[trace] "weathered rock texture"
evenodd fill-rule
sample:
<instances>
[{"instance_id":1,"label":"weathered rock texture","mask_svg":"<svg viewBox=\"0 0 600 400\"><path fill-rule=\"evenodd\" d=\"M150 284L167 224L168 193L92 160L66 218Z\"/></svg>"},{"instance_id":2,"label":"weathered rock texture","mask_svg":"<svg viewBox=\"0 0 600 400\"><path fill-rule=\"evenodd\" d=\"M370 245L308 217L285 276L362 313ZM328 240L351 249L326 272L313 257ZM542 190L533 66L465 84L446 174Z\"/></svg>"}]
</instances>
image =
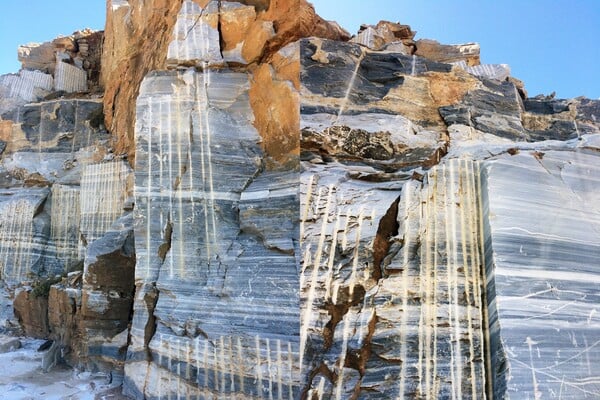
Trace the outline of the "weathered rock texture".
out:
<instances>
[{"instance_id":1,"label":"weathered rock texture","mask_svg":"<svg viewBox=\"0 0 600 400\"><path fill-rule=\"evenodd\" d=\"M337 24L323 21L305 0L108 0L106 33L84 31L43 44L20 47L21 72L0 78L0 332L17 332L51 340L41 358L44 372L63 361L89 371L106 371L127 396L139 399L382 399L583 398L600 396L595 371L599 368L597 304L600 231L599 187L600 101L581 98L528 97L523 83L510 75L510 66L481 64L479 44L446 45L416 37L409 26L385 21L362 28L352 39Z\"/></svg>"},{"instance_id":2,"label":"weathered rock texture","mask_svg":"<svg viewBox=\"0 0 600 400\"><path fill-rule=\"evenodd\" d=\"M126 2L110 0L107 4L106 36L102 61L102 81L106 90L104 100L106 126L117 138L116 149L117 153L127 153L132 161L135 153L134 134L135 112L131 105L135 103L142 80L151 70L164 70L167 65L193 65L204 60L208 63L255 64L269 61L281 48L300 38L313 35L335 39L348 38L347 33L335 24L328 23L316 15L312 6L303 0L251 1L232 2L226 1L154 0L149 3L136 0ZM277 119L273 118L270 123L277 124Z\"/></svg>"},{"instance_id":3,"label":"weathered rock texture","mask_svg":"<svg viewBox=\"0 0 600 400\"><path fill-rule=\"evenodd\" d=\"M129 165L111 154L104 125L103 100L98 90L103 33L85 30L47 43L23 46L18 51L23 68L20 73L0 76L0 185L2 194L0 204L0 276L14 300L15 313L26 335L54 340L44 359L43 369L48 370L61 361L93 371L99 370L112 371L114 376L122 375L127 343L127 333L133 302L135 253L133 249L133 218L118 219L127 209L132 207L133 179ZM9 320L2 327L10 328Z\"/></svg>"},{"instance_id":4,"label":"weathered rock texture","mask_svg":"<svg viewBox=\"0 0 600 400\"><path fill-rule=\"evenodd\" d=\"M384 44L380 26L364 28L354 40L364 46L318 39L301 41L301 145L303 165L301 204L302 275L301 279L303 394L309 398L430 398L542 398L560 393L565 399L597 394L592 371L597 359L592 331L598 333L593 306L598 230L594 227L597 212L592 206L600 191L590 179L598 161L598 102L585 99L563 100L543 97L527 98L517 80L510 78L508 67L480 65L478 45L446 46L417 40L415 56L405 42L394 46Z\"/></svg>"},{"instance_id":5,"label":"weathered rock texture","mask_svg":"<svg viewBox=\"0 0 600 400\"><path fill-rule=\"evenodd\" d=\"M259 77L260 72L227 69L219 50L219 10L217 2L209 2L203 7L188 0L183 3L169 48L167 63L180 69L169 71L155 71L145 77L137 99L135 184L136 294L129 350L125 370L125 393L136 398L173 397L179 395L190 398L298 398L300 391L298 275L297 264L298 157L287 150L267 153L262 148L256 108L275 104L274 99L259 99L255 108L252 103L253 79L275 80L269 71L268 78ZM285 133L289 148L299 149L298 119L286 119L291 129ZM292 82L280 78L271 85L284 85L292 95L286 105L299 109ZM225 10L249 9L239 4L227 6ZM297 55L292 50L289 62L298 63Z\"/></svg>"}]
</instances>

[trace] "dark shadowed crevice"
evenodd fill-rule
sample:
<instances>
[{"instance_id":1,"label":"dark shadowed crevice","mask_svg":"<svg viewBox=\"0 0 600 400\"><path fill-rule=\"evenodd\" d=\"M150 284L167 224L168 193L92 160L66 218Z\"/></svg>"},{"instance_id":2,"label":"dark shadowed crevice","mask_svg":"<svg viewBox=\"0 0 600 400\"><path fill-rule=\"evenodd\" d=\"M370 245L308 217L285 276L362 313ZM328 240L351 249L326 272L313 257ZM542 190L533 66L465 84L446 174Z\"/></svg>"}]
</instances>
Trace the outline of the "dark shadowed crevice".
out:
<instances>
[{"instance_id":1,"label":"dark shadowed crevice","mask_svg":"<svg viewBox=\"0 0 600 400\"><path fill-rule=\"evenodd\" d=\"M373 267L371 273L372 278L377 281L382 278L382 263L389 251L391 244L390 239L398 234L399 224L397 220L398 210L398 206L400 199L400 195L390 206L384 216L380 220L377 232L374 240L373 249Z\"/></svg>"},{"instance_id":2,"label":"dark shadowed crevice","mask_svg":"<svg viewBox=\"0 0 600 400\"><path fill-rule=\"evenodd\" d=\"M352 295L351 297L349 293L349 288L340 288L338 295L338 298L347 299L344 302L336 304L329 302L324 306L330 316L330 318L323 330L324 348L325 351L331 348L333 344L335 331L337 325L347 313L350 307L358 305L363 302L366 292L364 287L360 285L354 287Z\"/></svg>"},{"instance_id":3,"label":"dark shadowed crevice","mask_svg":"<svg viewBox=\"0 0 600 400\"><path fill-rule=\"evenodd\" d=\"M316 376L320 374L327 378L332 384L337 379L337 375L329 369L325 363L321 362L318 366L312 369L308 377L308 382L302 391L300 397L301 400L313 400L312 398L308 399L308 393Z\"/></svg>"},{"instance_id":4,"label":"dark shadowed crevice","mask_svg":"<svg viewBox=\"0 0 600 400\"><path fill-rule=\"evenodd\" d=\"M158 257L162 260L160 261L164 262L166 257L171 248L172 237L173 227L172 222L169 220L166 225L165 229L164 238L165 241L159 246L158 251Z\"/></svg>"}]
</instances>

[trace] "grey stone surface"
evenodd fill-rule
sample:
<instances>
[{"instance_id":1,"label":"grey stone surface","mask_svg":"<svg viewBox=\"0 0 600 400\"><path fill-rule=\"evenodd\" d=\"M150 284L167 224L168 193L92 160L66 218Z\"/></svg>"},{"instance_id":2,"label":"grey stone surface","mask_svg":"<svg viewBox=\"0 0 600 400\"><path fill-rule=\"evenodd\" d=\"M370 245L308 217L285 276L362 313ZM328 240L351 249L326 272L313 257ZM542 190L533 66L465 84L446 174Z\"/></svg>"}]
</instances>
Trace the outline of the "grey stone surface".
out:
<instances>
[{"instance_id":1,"label":"grey stone surface","mask_svg":"<svg viewBox=\"0 0 600 400\"><path fill-rule=\"evenodd\" d=\"M135 223L137 261L136 268L136 297L125 381L125 392L136 397L184 393L189 397L211 392L225 397L232 396L287 398L299 396L299 339L298 272L296 264L297 173L262 171L258 133L252 125L253 116L248 100L248 76L244 73L187 70L175 72L154 72L144 79L137 104L136 200Z\"/></svg>"},{"instance_id":2,"label":"grey stone surface","mask_svg":"<svg viewBox=\"0 0 600 400\"><path fill-rule=\"evenodd\" d=\"M42 212L44 203L49 193L48 189L32 189L25 190L3 190L0 205L0 271L3 281L13 285L29 279L38 274L45 276L57 272L52 268L48 271L49 264L46 255L46 246L50 232L49 220L48 215Z\"/></svg>"},{"instance_id":3,"label":"grey stone surface","mask_svg":"<svg viewBox=\"0 0 600 400\"><path fill-rule=\"evenodd\" d=\"M18 349L21 348L21 343L19 339L14 337L2 335L0 335L0 354L10 352Z\"/></svg>"},{"instance_id":4,"label":"grey stone surface","mask_svg":"<svg viewBox=\"0 0 600 400\"><path fill-rule=\"evenodd\" d=\"M169 44L167 56L167 64L172 66L183 65L191 66L194 65L201 66L204 64L208 65L223 64L220 45L220 33L218 29L218 23L220 7L220 1L210 0L204 8L197 3L191 0L184 0L175 25L173 41Z\"/></svg>"},{"instance_id":5,"label":"grey stone surface","mask_svg":"<svg viewBox=\"0 0 600 400\"><path fill-rule=\"evenodd\" d=\"M598 346L598 334L600 326L597 315L600 242L600 187L597 181L599 156L570 151L556 152L545 152L543 156L528 154L501 157L486 164L487 196L484 197L490 218L486 233L489 246L486 250L488 273L494 273L489 297L491 324L492 376L494 380L494 394L499 398L542 398L558 396L564 399L592 398L600 395L594 376L600 357Z\"/></svg>"}]
</instances>

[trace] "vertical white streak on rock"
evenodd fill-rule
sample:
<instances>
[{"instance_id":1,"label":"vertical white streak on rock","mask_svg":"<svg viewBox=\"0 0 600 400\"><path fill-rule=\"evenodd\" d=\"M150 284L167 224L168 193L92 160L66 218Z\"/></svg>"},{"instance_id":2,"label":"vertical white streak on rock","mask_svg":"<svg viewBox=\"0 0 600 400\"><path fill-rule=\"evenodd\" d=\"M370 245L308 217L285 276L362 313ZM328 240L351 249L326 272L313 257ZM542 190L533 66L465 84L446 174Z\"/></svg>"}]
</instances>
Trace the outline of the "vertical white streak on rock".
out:
<instances>
[{"instance_id":1,"label":"vertical white streak on rock","mask_svg":"<svg viewBox=\"0 0 600 400\"><path fill-rule=\"evenodd\" d=\"M212 144L211 142L212 138L212 134L209 117L210 107L210 100L208 97L208 89L210 82L210 71L207 67L207 63L203 63L204 69L202 74L203 78L203 86L206 108L205 107L206 113L205 119L206 127L205 133L206 137L207 161L208 167L208 178L210 201L210 207L212 230L212 246L218 247L217 232L217 227L215 215L215 205L214 184L213 177Z\"/></svg>"},{"instance_id":2,"label":"vertical white streak on rock","mask_svg":"<svg viewBox=\"0 0 600 400\"><path fill-rule=\"evenodd\" d=\"M309 215L309 210L311 209L314 179L315 175L311 175L306 186L306 193L303 197L304 202L303 207L304 205L304 210L302 211L302 215L300 223L300 237L304 237L304 233L305 225L308 219Z\"/></svg>"},{"instance_id":3,"label":"vertical white streak on rock","mask_svg":"<svg viewBox=\"0 0 600 400\"><path fill-rule=\"evenodd\" d=\"M167 115L169 116L166 122L167 124L167 131L166 129L168 147L167 151L168 167L168 180L167 184L164 188L168 193L169 198L168 213L168 220L172 225L174 222L173 193L174 189L173 168L173 131L172 127L173 123L173 113L171 108L172 102L169 98L165 98L165 103L167 107ZM174 249L171 249L168 254L169 258L170 274L173 278L175 269L174 260ZM177 126L179 126L179 121L182 116L178 113L175 115ZM180 270L180 276L184 277L186 275L183 275ZM177 103L179 103L179 99L177 99Z\"/></svg>"},{"instance_id":4,"label":"vertical white streak on rock","mask_svg":"<svg viewBox=\"0 0 600 400\"><path fill-rule=\"evenodd\" d=\"M335 400L342 400L344 378L345 372L345 364L348 345L349 334L352 329L351 323L349 323L349 318L343 318L342 341L341 351L339 359L339 371L336 383L336 389ZM357 246L358 248L358 241Z\"/></svg>"},{"instance_id":5,"label":"vertical white streak on rock","mask_svg":"<svg viewBox=\"0 0 600 400\"><path fill-rule=\"evenodd\" d=\"M238 360L238 373L240 385L240 389L242 393L245 393L245 379L244 381L245 373L245 359L243 355L243 349L241 339L238 335L237 340L237 348L238 352L237 356Z\"/></svg>"},{"instance_id":6,"label":"vertical white streak on rock","mask_svg":"<svg viewBox=\"0 0 600 400\"><path fill-rule=\"evenodd\" d=\"M292 383L294 380L294 362L291 342L288 342L288 365L289 369L288 371L289 375L288 384L288 400L293 400L293 387Z\"/></svg>"},{"instance_id":7,"label":"vertical white streak on rock","mask_svg":"<svg viewBox=\"0 0 600 400\"><path fill-rule=\"evenodd\" d=\"M164 344L167 357L168 372L167 377L168 377L167 396L167 400L171 400L172 375L171 371L172 369L172 356L171 342L169 341L165 341Z\"/></svg>"},{"instance_id":8,"label":"vertical white streak on rock","mask_svg":"<svg viewBox=\"0 0 600 400\"><path fill-rule=\"evenodd\" d=\"M209 357L209 344L208 340L205 340L204 345L204 355L203 359L204 369L204 386L208 388L208 376L210 368L208 357Z\"/></svg>"},{"instance_id":9,"label":"vertical white streak on rock","mask_svg":"<svg viewBox=\"0 0 600 400\"><path fill-rule=\"evenodd\" d=\"M490 341L490 327L487 296L487 277L486 268L487 262L485 254L485 239L483 198L483 194L481 178L481 167L480 163L476 163L475 167L475 171L477 182L477 189L478 215L479 219L478 223L479 235L480 269L480 275L482 291L482 321L484 329L482 329L482 347L486 350L483 355L485 362L484 369L482 373L485 385L487 389L487 399L493 399L493 395L491 382L486 382L486 371L492 371Z\"/></svg>"},{"instance_id":10,"label":"vertical white streak on rock","mask_svg":"<svg viewBox=\"0 0 600 400\"><path fill-rule=\"evenodd\" d=\"M78 236L80 221L80 191L78 187L72 187L55 183L52 188L51 234L50 236L52 241L56 247L56 257L65 263L65 273L67 267L78 260Z\"/></svg>"},{"instance_id":11,"label":"vertical white streak on rock","mask_svg":"<svg viewBox=\"0 0 600 400\"><path fill-rule=\"evenodd\" d=\"M330 209L332 202L332 198L334 191L333 185L328 188L320 188L317 200L320 199L322 190L327 192L327 198L324 212L322 216L321 230L317 249L315 255L314 263L312 263L312 267L309 290L305 308L303 311L301 320L300 345L300 366L302 366L304 351L308 334L308 329L311 322L313 305L315 300L316 293L316 289L323 251L327 229L328 219ZM317 210L319 206L317 202Z\"/></svg>"},{"instance_id":12,"label":"vertical white streak on rock","mask_svg":"<svg viewBox=\"0 0 600 400\"><path fill-rule=\"evenodd\" d=\"M326 281L325 286L326 290L325 299L330 299L331 295L331 288L334 277L333 270L333 264L334 264L337 245L337 240L340 222L341 216L340 210L338 210L336 217L335 225L333 230L330 248L330 252L328 258L327 266L328 268Z\"/></svg>"},{"instance_id":13,"label":"vertical white streak on rock","mask_svg":"<svg viewBox=\"0 0 600 400\"><path fill-rule=\"evenodd\" d=\"M207 173L206 158L206 146L202 115L204 109L208 113L208 104L204 105L202 102L204 96L200 96L201 91L206 89L205 87L200 85L199 79L197 74L195 74L194 78L196 90L195 94L196 106L196 111L198 119L197 128L199 132L201 173L202 181L202 190L206 192ZM203 203L205 235L205 242L207 257L210 261L211 257L211 250L210 239L211 237L209 225L209 206L206 198L201 202ZM190 166L192 161L190 157Z\"/></svg>"},{"instance_id":14,"label":"vertical white streak on rock","mask_svg":"<svg viewBox=\"0 0 600 400\"><path fill-rule=\"evenodd\" d=\"M324 399L323 398L325 387L325 385L326 381L324 377L321 377L319 382L318 389L318 399L320 400Z\"/></svg>"},{"instance_id":15,"label":"vertical white streak on rock","mask_svg":"<svg viewBox=\"0 0 600 400\"><path fill-rule=\"evenodd\" d=\"M262 379L263 381L261 354L260 339L258 335L256 335L255 338L256 359L256 363L255 367L257 372L257 380L256 380L258 396L261 397L263 392Z\"/></svg>"},{"instance_id":16,"label":"vertical white streak on rock","mask_svg":"<svg viewBox=\"0 0 600 400\"><path fill-rule=\"evenodd\" d=\"M449 197L451 210L450 217L446 219L450 221L450 227L447 234L449 255L448 260L449 282L448 292L449 298L449 308L451 311L449 315L450 326L454 325L453 330L451 327L451 362L452 392L453 398L462 399L462 362L460 332L460 313L458 299L458 285L457 278L458 258L456 238L457 229L456 222L457 209L460 205L460 198L456 197L457 191L457 187L455 177L455 163L449 163L449 172L450 184L449 182L450 193Z\"/></svg>"},{"instance_id":17,"label":"vertical white streak on rock","mask_svg":"<svg viewBox=\"0 0 600 400\"><path fill-rule=\"evenodd\" d=\"M271 353L270 342L269 337L265 339L266 344L267 364L268 372L269 394L269 400L273 400L273 381L272 362Z\"/></svg>"},{"instance_id":18,"label":"vertical white streak on rock","mask_svg":"<svg viewBox=\"0 0 600 400\"><path fill-rule=\"evenodd\" d=\"M151 196L152 188L152 178L153 174L152 165L152 126L153 122L152 105L152 97L147 97L147 116L148 132L147 137L148 143L147 156L148 160L147 165L148 173L147 177L148 181L147 183L146 204L146 258L146 280L149 280L151 271L151 258L149 254L151 246L151 206L152 200Z\"/></svg>"},{"instance_id":19,"label":"vertical white streak on rock","mask_svg":"<svg viewBox=\"0 0 600 400\"><path fill-rule=\"evenodd\" d=\"M276 343L277 355L277 378L278 396L278 400L283 400L282 393L283 387L282 374L283 370L283 366L281 352L281 340L277 339Z\"/></svg>"},{"instance_id":20,"label":"vertical white streak on rock","mask_svg":"<svg viewBox=\"0 0 600 400\"><path fill-rule=\"evenodd\" d=\"M409 258L410 235L408 231L410 226L409 202L411 198L410 185L404 185L401 201L404 205L404 224L400 226L404 228L403 234L404 240L403 247L405 248L403 256L402 285L400 292L402 300L402 314L400 323L401 347L400 351L402 364L401 364L399 382L399 399L404 398L406 383L407 353L407 340L408 294L409 268L408 264Z\"/></svg>"},{"instance_id":21,"label":"vertical white streak on rock","mask_svg":"<svg viewBox=\"0 0 600 400\"><path fill-rule=\"evenodd\" d=\"M230 388L231 392L235 392L235 379L236 375L235 370L236 365L235 364L234 352L232 339L231 335L227 337L228 355L229 370L230 378Z\"/></svg>"},{"instance_id":22,"label":"vertical white streak on rock","mask_svg":"<svg viewBox=\"0 0 600 400\"><path fill-rule=\"evenodd\" d=\"M353 257L352 268L349 285L350 285L349 290L350 298L352 298L356 282L357 273L360 255L359 251L360 249L360 242L362 230L362 226L364 218L364 207L360 207L357 223L356 233L355 240L355 248L353 253Z\"/></svg>"}]
</instances>

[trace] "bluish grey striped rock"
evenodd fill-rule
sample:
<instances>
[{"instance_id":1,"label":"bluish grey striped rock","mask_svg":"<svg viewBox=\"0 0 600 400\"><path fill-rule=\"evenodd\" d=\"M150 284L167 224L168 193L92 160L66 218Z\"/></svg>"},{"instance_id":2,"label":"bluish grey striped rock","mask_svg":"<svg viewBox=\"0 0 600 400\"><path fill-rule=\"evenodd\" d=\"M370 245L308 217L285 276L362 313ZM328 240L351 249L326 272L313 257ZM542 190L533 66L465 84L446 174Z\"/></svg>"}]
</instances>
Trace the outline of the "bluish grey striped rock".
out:
<instances>
[{"instance_id":1,"label":"bluish grey striped rock","mask_svg":"<svg viewBox=\"0 0 600 400\"><path fill-rule=\"evenodd\" d=\"M28 181L34 177L51 183L98 159L98 148L103 148L108 138L103 123L102 102L97 100L65 100L61 99L27 104L4 114L2 117L13 121L11 136L2 160L3 165L16 179Z\"/></svg>"},{"instance_id":2,"label":"bluish grey striped rock","mask_svg":"<svg viewBox=\"0 0 600 400\"><path fill-rule=\"evenodd\" d=\"M369 355L370 338L376 317L373 305L370 299L379 287L377 282L381 276L380 266L372 262L374 257L373 240L377 235L380 221L397 199L402 186L400 182L370 182L351 177L352 168L337 163L315 164L303 162L306 171L302 174L301 193L301 239L303 256L300 282L301 294L301 349L303 357L303 390L309 397L314 396L325 398L348 398L352 392L360 394L365 363Z\"/></svg>"},{"instance_id":3,"label":"bluish grey striped rock","mask_svg":"<svg viewBox=\"0 0 600 400\"><path fill-rule=\"evenodd\" d=\"M0 115L16 108L28 102L40 100L51 92L54 84L52 75L46 74L39 71L22 70L18 72L20 73L0 75Z\"/></svg>"},{"instance_id":4,"label":"bluish grey striped rock","mask_svg":"<svg viewBox=\"0 0 600 400\"><path fill-rule=\"evenodd\" d=\"M398 397L415 398L480 398L486 394L484 351L486 346L482 238L477 232L482 222L478 165L466 160L452 160L431 169L422 182L417 181L380 183L353 181L329 166L309 169L312 173L302 186L304 257L302 281L303 339L307 372L307 391L309 395L327 398L347 398L354 393L361 398L386 399ZM356 220L345 220L352 209L361 210Z\"/></svg>"},{"instance_id":5,"label":"bluish grey striped rock","mask_svg":"<svg viewBox=\"0 0 600 400\"><path fill-rule=\"evenodd\" d=\"M57 59L54 77L54 85L56 91L63 91L68 93L83 92L87 91L88 87L87 83L88 77L87 72L83 69L65 62L57 55Z\"/></svg>"},{"instance_id":6,"label":"bluish grey striped rock","mask_svg":"<svg viewBox=\"0 0 600 400\"><path fill-rule=\"evenodd\" d=\"M60 271L59 266L51 262L46 253L46 247L50 233L50 219L48 214L43 211L43 205L49 193L48 189L44 188L40 189L31 188L26 190L21 189L3 190L0 205L0 271L3 281L12 285L34 278L38 275L45 276L50 276Z\"/></svg>"},{"instance_id":7,"label":"bluish grey striped rock","mask_svg":"<svg viewBox=\"0 0 600 400\"><path fill-rule=\"evenodd\" d=\"M506 64L483 64L481 65L472 66L468 66L464 69L471 74L480 77L502 81L506 80L510 75L510 67Z\"/></svg>"},{"instance_id":8,"label":"bluish grey striped rock","mask_svg":"<svg viewBox=\"0 0 600 400\"><path fill-rule=\"evenodd\" d=\"M520 153L514 156L507 155L486 163L485 174L487 196L483 197L489 221L486 228L488 274L492 277L489 286L491 361L495 398L555 398L572 399L599 397L597 370L600 363L600 321L597 310L599 300L600 208L599 158L596 153L589 154L573 151L548 151L543 153Z\"/></svg>"},{"instance_id":9,"label":"bluish grey striped rock","mask_svg":"<svg viewBox=\"0 0 600 400\"><path fill-rule=\"evenodd\" d=\"M221 54L219 24L221 1L211 0L204 7L191 0L184 0L174 28L173 40L169 44L167 55L167 65L174 66L182 65L189 66L200 66L204 64L208 65L223 64L223 59Z\"/></svg>"},{"instance_id":10,"label":"bluish grey striped rock","mask_svg":"<svg viewBox=\"0 0 600 400\"><path fill-rule=\"evenodd\" d=\"M125 384L125 392L137 398L183 394L188 398L203 398L210 393L216 398L296 398L299 394L299 337L298 274L296 258L297 172L262 172L260 138L252 124L253 116L248 100L249 78L243 73L206 71L201 73L190 71L153 72L143 81L137 103L136 141L135 230L137 259L136 282L137 288Z\"/></svg>"},{"instance_id":11,"label":"bluish grey striped rock","mask_svg":"<svg viewBox=\"0 0 600 400\"><path fill-rule=\"evenodd\" d=\"M456 124L466 125L478 130L515 141L524 141L529 138L522 124L521 117L522 110L520 97L514 84L510 82L501 82L481 78L483 84L479 89L468 92L460 103L447 106L440 107L439 111L446 124L450 126Z\"/></svg>"}]
</instances>

